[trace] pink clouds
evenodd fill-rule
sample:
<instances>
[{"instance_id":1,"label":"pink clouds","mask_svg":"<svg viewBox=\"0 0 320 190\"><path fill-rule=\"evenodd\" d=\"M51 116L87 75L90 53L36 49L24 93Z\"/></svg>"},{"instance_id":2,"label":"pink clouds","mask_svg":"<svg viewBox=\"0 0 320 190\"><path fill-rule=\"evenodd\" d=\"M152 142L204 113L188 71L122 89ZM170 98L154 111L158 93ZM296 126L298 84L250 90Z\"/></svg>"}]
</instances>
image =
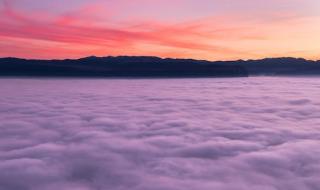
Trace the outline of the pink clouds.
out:
<instances>
[{"instance_id":1,"label":"pink clouds","mask_svg":"<svg viewBox=\"0 0 320 190\"><path fill-rule=\"evenodd\" d=\"M31 189L36 190L94 190L101 189L124 190L197 190L246 190L250 189L267 190L283 189L287 190L316 190L320 185L320 119L319 78L300 77L296 78L252 77L253 78L203 79L117 80L47 79L0 79L0 189L9 190Z\"/></svg>"},{"instance_id":2,"label":"pink clouds","mask_svg":"<svg viewBox=\"0 0 320 190\"><path fill-rule=\"evenodd\" d=\"M276 43L278 33L292 32L291 26L286 26L287 19L279 22L284 26L282 31L273 31L268 29L278 30L276 21L269 20L266 24L263 18L255 18L240 14L241 10L221 14L218 9L211 15L205 13L201 16L191 12L188 17L184 16L187 12L179 12L177 4L188 6L196 4L192 0L184 1L175 1L170 4L171 9L177 9L177 16L185 17L184 21L175 20L170 21L164 11L160 17L151 14L151 18L141 18L147 12L142 11L142 14L134 13L138 10L129 11L128 8L138 6L145 9L154 4L159 6L158 12L165 6L169 6L167 1L142 2L141 0L134 2L121 1L117 2L113 1L109 2L95 1L91 3L87 1L69 2L72 6L62 13L56 13L59 8L48 11L31 11L32 2L22 7L27 0L19 2L2 0L0 17L0 47L5 50L1 52L0 56L21 56L31 58L57 58L80 57L92 54L97 55L117 55L121 54L134 55L154 55L164 57L170 56L179 57L187 57L205 59L220 59L253 58L269 56L279 53L283 56L290 56L289 52L309 52L299 55L309 57L316 54L314 48L303 44L299 49L295 47L277 52L272 52L273 47L268 47L270 43ZM314 24L318 17L314 16L308 23L310 25ZM28 40L34 47L30 47L20 42ZM237 3L233 2L228 9L233 10ZM41 56L41 50L46 50L46 56ZM45 7L47 1L43 1L41 6ZM202 3L212 6L208 1ZM214 2L222 7L223 3ZM300 35L303 39L308 36ZM250 1L244 0L244 4ZM62 2L59 7L63 7ZM287 39L284 43L288 43Z\"/></svg>"}]
</instances>

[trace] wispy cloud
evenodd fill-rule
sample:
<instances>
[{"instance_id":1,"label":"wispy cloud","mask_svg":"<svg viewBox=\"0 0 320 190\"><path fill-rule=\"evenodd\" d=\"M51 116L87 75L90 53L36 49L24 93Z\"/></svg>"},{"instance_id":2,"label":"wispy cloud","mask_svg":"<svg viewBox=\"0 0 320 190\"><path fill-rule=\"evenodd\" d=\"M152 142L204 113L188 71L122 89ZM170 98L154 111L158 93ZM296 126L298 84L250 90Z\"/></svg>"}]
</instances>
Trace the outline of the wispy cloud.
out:
<instances>
[{"instance_id":1,"label":"wispy cloud","mask_svg":"<svg viewBox=\"0 0 320 190\"><path fill-rule=\"evenodd\" d=\"M41 51L32 53L32 48L18 41L33 41L34 46L38 49L48 49L46 57L51 58L76 57L90 54L103 55L109 54L113 55L126 54L131 55L142 54L164 56L168 55L185 56L196 58L212 59L251 58L263 57L267 55L273 56L277 52L286 56L288 52L307 52L314 55L315 47L308 44L307 37L300 33L309 29L314 35L319 28L310 28L319 18L313 15L311 19L307 16L299 14L290 9L286 9L275 15L272 11L263 16L258 14L254 16L240 12L227 13L214 15L205 15L178 21L165 20L151 17L149 18L120 16L118 12L126 12L126 3L129 7L136 5L128 2L109 2L110 8L105 2L95 1L91 3L79 3L79 5L61 13L57 13L53 10L46 12L38 9L32 11L27 8L19 6L19 2L2 0L0 24L0 37L3 41L0 45L3 49L12 49L16 47L15 51L6 50L0 53L1 56L7 56L22 55L28 57L41 57ZM297 33L300 39L305 41L302 45L290 47L288 40L296 41ZM271 45L278 43L286 44L290 48L282 50ZM305 17L306 19L295 25L287 25L289 20L300 20ZM302 31L291 31L295 27L306 28ZM278 39L277 36L286 34L291 37ZM136 3L143 7L148 5L140 1ZM315 35L313 40L319 40ZM160 8L166 3L162 2ZM38 43L43 40L46 43ZM257 4L251 2L252 6ZM179 1L174 3L183 3ZM212 5L207 2L208 6Z\"/></svg>"}]
</instances>

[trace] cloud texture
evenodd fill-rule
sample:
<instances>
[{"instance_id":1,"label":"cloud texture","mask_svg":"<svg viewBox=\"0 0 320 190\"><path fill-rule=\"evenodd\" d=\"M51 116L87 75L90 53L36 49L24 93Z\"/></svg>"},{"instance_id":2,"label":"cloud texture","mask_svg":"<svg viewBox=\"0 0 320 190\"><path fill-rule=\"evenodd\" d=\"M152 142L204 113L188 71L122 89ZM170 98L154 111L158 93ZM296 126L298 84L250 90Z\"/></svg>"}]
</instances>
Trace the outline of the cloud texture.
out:
<instances>
[{"instance_id":1,"label":"cloud texture","mask_svg":"<svg viewBox=\"0 0 320 190\"><path fill-rule=\"evenodd\" d=\"M84 190L110 189L117 190L184 190L193 189L210 190L214 189L225 190L245 190L249 189L270 190L288 189L293 190L316 190L320 185L320 102L319 97L320 80L316 78L250 78L246 79L183 79L161 80L86 80L76 79L72 80L0 79L0 190L67 190L71 189Z\"/></svg>"},{"instance_id":2,"label":"cloud texture","mask_svg":"<svg viewBox=\"0 0 320 190\"><path fill-rule=\"evenodd\" d=\"M94 55L98 56L115 55L149 55L163 57L170 57L204 59L214 60L247 59L284 56L303 57L310 59L319 59L318 49L320 28L320 16L319 12L320 4L318 0L226 0L133 0L54 0L0 0L0 50L0 57L16 57L44 59L55 59L76 58Z\"/></svg>"}]
</instances>

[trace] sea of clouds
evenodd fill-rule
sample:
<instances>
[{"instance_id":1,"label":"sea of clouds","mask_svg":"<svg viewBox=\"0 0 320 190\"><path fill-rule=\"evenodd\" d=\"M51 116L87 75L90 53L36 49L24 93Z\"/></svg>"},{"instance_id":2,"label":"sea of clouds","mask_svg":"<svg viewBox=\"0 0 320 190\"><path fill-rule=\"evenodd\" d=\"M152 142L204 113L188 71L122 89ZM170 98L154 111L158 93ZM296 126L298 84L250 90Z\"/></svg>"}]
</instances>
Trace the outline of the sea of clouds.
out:
<instances>
[{"instance_id":1,"label":"sea of clouds","mask_svg":"<svg viewBox=\"0 0 320 190\"><path fill-rule=\"evenodd\" d=\"M262 78L220 79L131 79L108 80L98 79L93 80L77 79L0 79L0 190L119 190L246 190L250 189L265 190L319 190L320 183L320 78Z\"/></svg>"}]
</instances>

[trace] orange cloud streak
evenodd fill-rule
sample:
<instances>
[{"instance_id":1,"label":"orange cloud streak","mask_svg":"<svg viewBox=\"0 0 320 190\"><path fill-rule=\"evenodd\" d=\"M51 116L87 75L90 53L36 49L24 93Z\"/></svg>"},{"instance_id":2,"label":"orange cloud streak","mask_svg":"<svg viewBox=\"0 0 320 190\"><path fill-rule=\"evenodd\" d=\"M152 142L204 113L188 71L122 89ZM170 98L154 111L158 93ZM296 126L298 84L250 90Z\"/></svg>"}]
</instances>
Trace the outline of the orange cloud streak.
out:
<instances>
[{"instance_id":1,"label":"orange cloud streak","mask_svg":"<svg viewBox=\"0 0 320 190\"><path fill-rule=\"evenodd\" d=\"M290 44L286 38L280 39L278 37L286 33L294 34L291 36L299 35L300 31L291 33L292 23L299 25L312 25L317 18L308 18L310 22L304 23L306 19L302 20L289 17L275 22L249 22L237 15L220 16L212 17L181 23L164 23L152 21L145 21L133 23L120 24L99 22L94 18L90 20L86 15L90 15L99 10L99 6L82 7L80 10L71 12L63 15L53 17L44 13L39 18L39 15L26 14L19 10L13 9L8 1L4 1L0 15L0 47L2 50L0 56L15 56L31 58L70 58L81 57L91 55L118 55L122 54L131 55L152 55L164 57L186 57L204 59L227 59L250 58L258 58L277 55L277 53L282 56L303 56L312 58L316 58L314 46L306 44L300 44L308 48L304 51L299 51L298 47L286 47L285 51L276 47L275 43L281 43ZM318 27L314 27L313 33L320 30ZM304 37L301 33L299 37ZM292 38L293 41L298 40Z\"/></svg>"}]
</instances>

